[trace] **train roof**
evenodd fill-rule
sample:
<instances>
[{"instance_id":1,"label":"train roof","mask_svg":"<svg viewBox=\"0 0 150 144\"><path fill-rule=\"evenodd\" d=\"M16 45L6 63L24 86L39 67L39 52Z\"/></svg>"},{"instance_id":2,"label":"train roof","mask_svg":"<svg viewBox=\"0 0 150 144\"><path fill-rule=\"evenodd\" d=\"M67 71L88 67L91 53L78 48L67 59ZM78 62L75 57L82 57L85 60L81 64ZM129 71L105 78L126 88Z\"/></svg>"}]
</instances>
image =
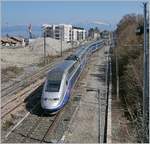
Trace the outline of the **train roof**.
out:
<instances>
[{"instance_id":1,"label":"train roof","mask_svg":"<svg viewBox=\"0 0 150 144\"><path fill-rule=\"evenodd\" d=\"M65 59L66 60L77 60L83 53L84 51L85 53L86 48L85 50L85 46L81 46L74 54L72 54Z\"/></svg>"},{"instance_id":2,"label":"train roof","mask_svg":"<svg viewBox=\"0 0 150 144\"><path fill-rule=\"evenodd\" d=\"M103 42L103 40L100 40L92 42L89 46L102 42Z\"/></svg>"},{"instance_id":3,"label":"train roof","mask_svg":"<svg viewBox=\"0 0 150 144\"><path fill-rule=\"evenodd\" d=\"M85 48L85 46L81 46L83 47L79 47L81 48L77 50L74 55L80 55L81 53Z\"/></svg>"},{"instance_id":4,"label":"train roof","mask_svg":"<svg viewBox=\"0 0 150 144\"><path fill-rule=\"evenodd\" d=\"M65 60L61 63L56 65L53 69L48 72L48 77L47 75L48 80L60 81L61 80L63 75L65 71L71 67L74 63L75 62L70 60L70 61Z\"/></svg>"}]
</instances>

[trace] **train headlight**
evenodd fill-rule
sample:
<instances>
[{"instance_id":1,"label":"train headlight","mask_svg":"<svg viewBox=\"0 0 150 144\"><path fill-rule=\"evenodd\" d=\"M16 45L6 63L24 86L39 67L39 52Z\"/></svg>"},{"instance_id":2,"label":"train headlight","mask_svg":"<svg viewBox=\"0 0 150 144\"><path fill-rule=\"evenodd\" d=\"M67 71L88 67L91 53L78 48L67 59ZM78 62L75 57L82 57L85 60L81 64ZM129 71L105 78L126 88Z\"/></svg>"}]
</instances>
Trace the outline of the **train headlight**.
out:
<instances>
[{"instance_id":1,"label":"train headlight","mask_svg":"<svg viewBox=\"0 0 150 144\"><path fill-rule=\"evenodd\" d=\"M45 101L49 100L52 101L58 101L60 99L58 98L44 98Z\"/></svg>"},{"instance_id":2,"label":"train headlight","mask_svg":"<svg viewBox=\"0 0 150 144\"><path fill-rule=\"evenodd\" d=\"M53 100L58 101L60 99L58 98L53 98Z\"/></svg>"}]
</instances>

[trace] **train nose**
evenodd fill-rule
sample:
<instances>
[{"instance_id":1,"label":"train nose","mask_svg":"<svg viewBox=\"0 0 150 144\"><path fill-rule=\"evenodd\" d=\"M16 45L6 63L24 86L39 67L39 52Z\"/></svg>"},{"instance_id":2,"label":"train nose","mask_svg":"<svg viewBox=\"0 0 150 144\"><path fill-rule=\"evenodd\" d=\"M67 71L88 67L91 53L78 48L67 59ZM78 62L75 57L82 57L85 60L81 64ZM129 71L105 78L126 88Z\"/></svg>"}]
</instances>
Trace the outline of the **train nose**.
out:
<instances>
[{"instance_id":1,"label":"train nose","mask_svg":"<svg viewBox=\"0 0 150 144\"><path fill-rule=\"evenodd\" d=\"M58 106L59 102L59 98L58 95L59 93L57 92L53 92L49 93L51 92L46 93L48 92L44 92L41 98L41 105L43 109L52 109Z\"/></svg>"}]
</instances>

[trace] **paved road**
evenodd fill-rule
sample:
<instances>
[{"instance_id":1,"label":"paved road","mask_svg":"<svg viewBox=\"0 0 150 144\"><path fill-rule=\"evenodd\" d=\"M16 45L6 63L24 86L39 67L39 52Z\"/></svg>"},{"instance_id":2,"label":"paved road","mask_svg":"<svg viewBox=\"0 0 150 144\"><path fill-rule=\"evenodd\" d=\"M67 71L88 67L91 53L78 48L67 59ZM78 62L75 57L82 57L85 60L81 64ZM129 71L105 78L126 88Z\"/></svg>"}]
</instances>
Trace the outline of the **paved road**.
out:
<instances>
[{"instance_id":1,"label":"paved road","mask_svg":"<svg viewBox=\"0 0 150 144\"><path fill-rule=\"evenodd\" d=\"M70 123L70 126L67 132L63 135L64 142L75 143L73 142L82 143L94 143L103 142L104 138L104 130L105 120L106 100L106 58L104 52L108 47L105 47L95 53L92 57L89 63L89 66L85 69L88 69L86 75L82 81L82 86L79 88L83 90L79 92L78 93L82 94L80 103L76 111L76 113L74 113L73 117Z\"/></svg>"}]
</instances>

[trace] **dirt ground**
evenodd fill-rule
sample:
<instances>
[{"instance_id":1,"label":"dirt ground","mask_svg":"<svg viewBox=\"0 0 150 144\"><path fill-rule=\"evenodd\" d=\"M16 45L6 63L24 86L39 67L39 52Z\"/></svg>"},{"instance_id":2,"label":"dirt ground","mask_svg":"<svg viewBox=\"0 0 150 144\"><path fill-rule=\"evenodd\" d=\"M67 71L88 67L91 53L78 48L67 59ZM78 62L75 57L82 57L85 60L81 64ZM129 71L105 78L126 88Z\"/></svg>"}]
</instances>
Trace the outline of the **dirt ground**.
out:
<instances>
[{"instance_id":1,"label":"dirt ground","mask_svg":"<svg viewBox=\"0 0 150 144\"><path fill-rule=\"evenodd\" d=\"M86 75L84 79L82 81L82 85L80 85L80 89L82 89L77 93L80 93L81 97L80 103L74 114L70 123L70 127L69 128L66 132L62 138L64 142L69 143L99 143L104 141L104 134L106 105L106 61L104 52L105 48L103 48L93 54L91 59L89 63L88 63ZM98 92L99 89L99 94Z\"/></svg>"},{"instance_id":2,"label":"dirt ground","mask_svg":"<svg viewBox=\"0 0 150 144\"><path fill-rule=\"evenodd\" d=\"M33 64L37 64L44 55L44 49L43 38L39 38L37 39L36 39L29 44L29 46L23 47L22 46L15 48L2 48L1 51L1 69L2 69L6 68L10 66L25 67ZM52 56L58 55L60 54L60 50L61 50L60 46L60 42L61 41L50 38L46 38L46 55L49 56L54 55ZM72 47L71 46L71 45L65 42L63 42L62 46L62 50L64 51Z\"/></svg>"}]
</instances>

